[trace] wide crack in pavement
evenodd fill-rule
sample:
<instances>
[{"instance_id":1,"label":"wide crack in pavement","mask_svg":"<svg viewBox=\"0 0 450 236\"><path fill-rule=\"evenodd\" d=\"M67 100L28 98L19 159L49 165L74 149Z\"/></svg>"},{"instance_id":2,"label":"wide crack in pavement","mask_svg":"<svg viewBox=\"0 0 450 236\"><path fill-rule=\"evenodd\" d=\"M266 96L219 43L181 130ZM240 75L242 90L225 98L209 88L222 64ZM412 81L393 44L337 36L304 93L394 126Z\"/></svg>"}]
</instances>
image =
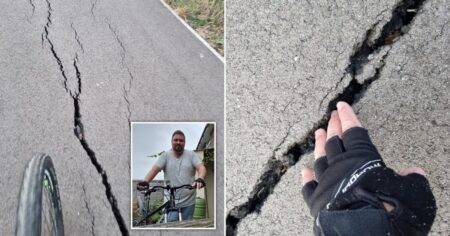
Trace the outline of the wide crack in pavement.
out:
<instances>
[{"instance_id":1,"label":"wide crack in pavement","mask_svg":"<svg viewBox=\"0 0 450 236\"><path fill-rule=\"evenodd\" d=\"M50 50L57 63L63 79L64 90L70 95L73 100L74 108L74 134L89 157L96 170L101 176L105 191L106 196L110 204L114 216L117 222L122 235L129 235L129 233L124 220L117 205L117 201L112 191L106 172L98 161L95 153L90 147L86 139L81 118L80 105L80 97L82 90L82 82L81 73L78 66L78 56L76 52L73 61L73 65L76 73L77 83L77 90L73 91L67 87L68 78L61 60L57 53L53 44L49 37L49 30L52 23L51 17L52 9L50 1L46 0L47 6L47 21L44 27L44 31L42 34L42 44L44 43L44 39L49 44ZM75 39L76 39L82 49L77 33ZM73 24L71 26L76 33ZM91 209L87 207L89 213ZM85 202L86 206L87 202Z\"/></svg>"},{"instance_id":2,"label":"wide crack in pavement","mask_svg":"<svg viewBox=\"0 0 450 236\"><path fill-rule=\"evenodd\" d=\"M340 78L339 84L347 76L351 76L351 80L346 87L329 102L325 114L309 131L303 139L292 147L278 160L274 154L268 161L265 166L265 170L258 180L248 198L248 201L231 209L226 218L226 235L235 235L238 223L249 214L255 212L259 213L266 200L287 170L294 165L306 154L310 152L314 149L314 131L320 128L326 128L327 122L332 111L336 109L336 103L339 101L345 101L351 105L357 103L373 82L379 79L380 74L385 64L384 60L389 54L390 46L394 43L402 36L409 31L409 25L413 20L417 13L421 8L425 0L405 0L398 3L392 12L390 20L384 24L377 38L373 39L375 33L378 26L379 22L375 23L366 33L364 40L355 47L356 49L349 59L350 63L345 70L344 76ZM358 81L357 77L363 68L370 60L371 54L380 53L387 47L389 47L383 54L373 75L361 82Z\"/></svg>"}]
</instances>

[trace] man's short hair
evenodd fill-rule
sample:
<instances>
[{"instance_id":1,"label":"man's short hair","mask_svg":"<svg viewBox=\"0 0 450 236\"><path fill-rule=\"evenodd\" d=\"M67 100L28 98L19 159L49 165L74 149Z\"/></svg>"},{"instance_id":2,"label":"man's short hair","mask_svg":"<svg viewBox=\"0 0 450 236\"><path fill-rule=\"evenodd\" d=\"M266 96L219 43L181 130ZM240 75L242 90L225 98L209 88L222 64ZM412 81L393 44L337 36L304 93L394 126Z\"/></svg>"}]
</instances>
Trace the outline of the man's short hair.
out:
<instances>
[{"instance_id":1,"label":"man's short hair","mask_svg":"<svg viewBox=\"0 0 450 236\"><path fill-rule=\"evenodd\" d=\"M172 140L174 136L178 134L178 135L182 135L185 139L185 137L184 133L180 130L176 130L176 132L175 130L172 136Z\"/></svg>"}]
</instances>

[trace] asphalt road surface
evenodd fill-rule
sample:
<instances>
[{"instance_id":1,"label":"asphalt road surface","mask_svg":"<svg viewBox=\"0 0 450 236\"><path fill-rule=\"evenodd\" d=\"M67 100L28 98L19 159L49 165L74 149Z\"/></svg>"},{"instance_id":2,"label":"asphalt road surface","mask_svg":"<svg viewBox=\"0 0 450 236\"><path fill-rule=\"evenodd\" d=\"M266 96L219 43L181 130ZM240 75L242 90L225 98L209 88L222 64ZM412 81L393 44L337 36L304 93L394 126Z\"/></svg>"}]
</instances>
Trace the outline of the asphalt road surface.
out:
<instances>
[{"instance_id":1,"label":"asphalt road surface","mask_svg":"<svg viewBox=\"0 0 450 236\"><path fill-rule=\"evenodd\" d=\"M143 234L147 231L130 231L130 121L217 121L217 210L216 233L223 234L223 63L203 44L158 0L120 1L84 0L80 1L25 0L21 1L1 1L0 6L0 151L0 196L0 235L11 235L14 231L17 203L24 167L34 153L45 152L53 158L60 186L66 235L120 235L122 230L134 234ZM181 233L188 235L207 235L213 231L190 231ZM181 231L163 231L161 235L179 235Z\"/></svg>"},{"instance_id":2,"label":"asphalt road surface","mask_svg":"<svg viewBox=\"0 0 450 236\"><path fill-rule=\"evenodd\" d=\"M226 28L227 72L227 120L226 139L227 155L226 198L227 232L242 235L312 235L313 220L301 196L300 173L301 168L312 163L312 132L320 126L325 125L330 111L337 100L344 100L352 103L362 122L366 126L386 163L397 170L412 166L419 166L425 169L437 201L438 211L431 235L448 235L450 212L448 205L449 192L449 125L450 121L449 102L449 33L448 28L450 5L448 1L433 0L423 1L386 1L372 0L363 2L355 1L227 1L227 20Z\"/></svg>"}]
</instances>

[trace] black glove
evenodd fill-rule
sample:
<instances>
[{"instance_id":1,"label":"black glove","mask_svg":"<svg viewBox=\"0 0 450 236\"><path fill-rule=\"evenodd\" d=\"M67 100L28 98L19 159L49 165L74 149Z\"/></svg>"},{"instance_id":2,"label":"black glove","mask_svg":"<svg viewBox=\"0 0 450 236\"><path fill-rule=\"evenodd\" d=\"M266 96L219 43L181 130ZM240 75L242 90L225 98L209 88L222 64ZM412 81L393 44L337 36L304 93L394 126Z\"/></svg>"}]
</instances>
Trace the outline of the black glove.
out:
<instances>
[{"instance_id":1,"label":"black glove","mask_svg":"<svg viewBox=\"0 0 450 236\"><path fill-rule=\"evenodd\" d=\"M330 138L325 145L326 156L318 158L313 165L317 181L308 182L302 189L302 193L312 215L317 221L315 225L315 232L322 230L316 228L320 226L321 213L329 219L330 214L347 210L358 210L360 215L362 209L383 209L390 224L389 233L396 235L424 235L428 233L436 215L436 204L427 179L423 176L415 173L404 176L399 175L385 165L375 147L372 143L366 129L354 126L342 134L342 140L337 136ZM394 206L394 210L387 212L383 206L383 202ZM364 223L370 226L371 221ZM325 221L322 225L327 225Z\"/></svg>"},{"instance_id":2,"label":"black glove","mask_svg":"<svg viewBox=\"0 0 450 236\"><path fill-rule=\"evenodd\" d=\"M141 191L146 190L150 189L149 188L149 183L147 181L143 181L138 183L137 184L137 190Z\"/></svg>"},{"instance_id":3,"label":"black glove","mask_svg":"<svg viewBox=\"0 0 450 236\"><path fill-rule=\"evenodd\" d=\"M206 185L205 181L203 181L205 180L201 178L197 178L195 181L195 182L203 184L202 185L202 187L205 187Z\"/></svg>"}]
</instances>

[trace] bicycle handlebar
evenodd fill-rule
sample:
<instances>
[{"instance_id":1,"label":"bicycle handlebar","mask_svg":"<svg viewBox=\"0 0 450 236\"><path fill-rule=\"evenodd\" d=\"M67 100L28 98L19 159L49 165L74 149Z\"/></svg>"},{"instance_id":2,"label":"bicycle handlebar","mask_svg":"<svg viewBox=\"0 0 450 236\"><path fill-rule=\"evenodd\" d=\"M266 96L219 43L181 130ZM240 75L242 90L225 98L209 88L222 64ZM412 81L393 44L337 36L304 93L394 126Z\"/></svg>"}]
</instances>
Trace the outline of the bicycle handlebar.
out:
<instances>
[{"instance_id":1,"label":"bicycle handlebar","mask_svg":"<svg viewBox=\"0 0 450 236\"><path fill-rule=\"evenodd\" d=\"M182 186L174 187L172 188L175 190L183 188L193 189L194 187L191 185L180 185Z\"/></svg>"},{"instance_id":2,"label":"bicycle handlebar","mask_svg":"<svg viewBox=\"0 0 450 236\"><path fill-rule=\"evenodd\" d=\"M165 186L157 186L149 187L148 191L153 192L159 190L173 190L175 191L182 188L194 189L195 188L190 185L183 185L175 187L172 187L169 185Z\"/></svg>"}]
</instances>

